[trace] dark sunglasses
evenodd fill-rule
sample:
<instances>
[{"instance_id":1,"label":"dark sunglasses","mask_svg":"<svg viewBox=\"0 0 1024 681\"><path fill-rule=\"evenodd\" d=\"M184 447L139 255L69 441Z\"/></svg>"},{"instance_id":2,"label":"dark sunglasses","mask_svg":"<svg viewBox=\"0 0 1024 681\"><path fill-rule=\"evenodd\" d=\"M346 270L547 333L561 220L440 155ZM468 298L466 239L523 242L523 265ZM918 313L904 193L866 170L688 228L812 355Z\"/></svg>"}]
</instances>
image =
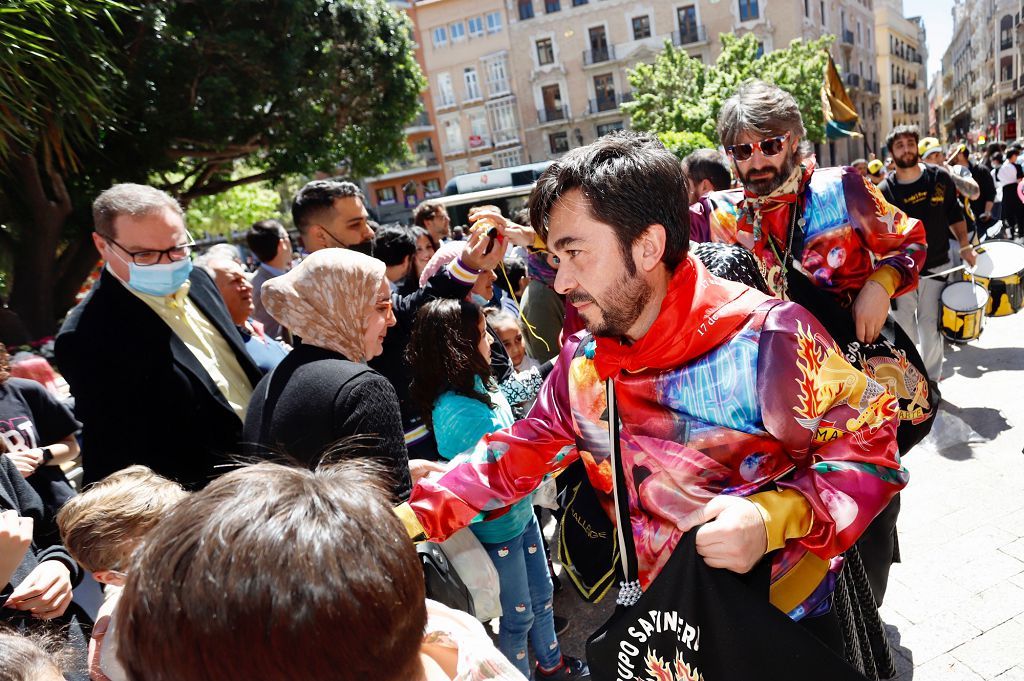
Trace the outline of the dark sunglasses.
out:
<instances>
[{"instance_id":1,"label":"dark sunglasses","mask_svg":"<svg viewBox=\"0 0 1024 681\"><path fill-rule=\"evenodd\" d=\"M757 142L751 144L747 143L734 145L727 147L727 151L736 161L745 161L750 159L755 149L759 149L764 157L772 157L777 155L783 151L785 142L791 134L787 132L783 135L773 137Z\"/></svg>"}]
</instances>

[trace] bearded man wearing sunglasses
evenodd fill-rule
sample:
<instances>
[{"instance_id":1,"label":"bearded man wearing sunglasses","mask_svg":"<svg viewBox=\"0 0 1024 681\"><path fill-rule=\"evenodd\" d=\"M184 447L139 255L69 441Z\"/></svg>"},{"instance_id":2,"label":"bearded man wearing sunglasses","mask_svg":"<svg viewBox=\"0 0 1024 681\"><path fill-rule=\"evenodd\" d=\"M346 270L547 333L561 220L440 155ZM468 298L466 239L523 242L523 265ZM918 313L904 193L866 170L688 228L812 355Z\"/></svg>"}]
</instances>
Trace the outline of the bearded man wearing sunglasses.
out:
<instances>
[{"instance_id":1,"label":"bearded man wearing sunglasses","mask_svg":"<svg viewBox=\"0 0 1024 681\"><path fill-rule=\"evenodd\" d=\"M884 199L875 186L852 167L817 168L813 156L804 155L799 146L806 134L797 102L789 93L761 81L749 81L724 103L719 117L718 133L744 189L712 193L705 200L704 210L692 214L692 239L739 244L754 253L771 293L786 300L792 271L800 273L852 312L859 341L866 343L876 340L889 312L890 299L915 289L927 248L923 226Z\"/></svg>"},{"instance_id":2,"label":"bearded man wearing sunglasses","mask_svg":"<svg viewBox=\"0 0 1024 681\"><path fill-rule=\"evenodd\" d=\"M877 187L853 167L816 168L814 158L802 152L799 145L806 134L797 102L788 92L762 81L748 81L723 104L717 129L743 188L709 194L691 208L691 239L740 245L754 254L769 294L799 303L814 313L858 368L874 378L873 363L889 361L864 354L893 352L903 373L893 378L899 385L889 389L903 397L904 385L915 385L911 402L901 404L898 438L902 454L928 433L938 399L934 384L929 386L922 362L916 357L911 342L892 324L880 335L889 315L891 299L915 290L928 248L923 224L887 201ZM899 507L898 495L865 532L858 544L876 604L881 605L891 564L898 556L895 528ZM876 341L889 343L884 349L865 349Z\"/></svg>"}]
</instances>

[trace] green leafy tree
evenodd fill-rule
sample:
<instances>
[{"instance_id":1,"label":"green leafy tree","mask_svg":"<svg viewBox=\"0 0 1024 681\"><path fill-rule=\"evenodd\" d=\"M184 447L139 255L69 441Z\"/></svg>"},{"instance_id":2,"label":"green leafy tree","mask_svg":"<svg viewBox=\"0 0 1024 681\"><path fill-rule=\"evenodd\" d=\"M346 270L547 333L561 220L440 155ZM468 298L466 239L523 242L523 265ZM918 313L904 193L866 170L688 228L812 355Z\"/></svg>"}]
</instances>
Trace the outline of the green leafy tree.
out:
<instances>
[{"instance_id":1,"label":"green leafy tree","mask_svg":"<svg viewBox=\"0 0 1024 681\"><path fill-rule=\"evenodd\" d=\"M659 132L658 136L662 143L681 160L693 152L700 149L712 149L717 146L712 140L702 133L698 132L679 132L673 131L660 133Z\"/></svg>"},{"instance_id":2,"label":"green leafy tree","mask_svg":"<svg viewBox=\"0 0 1024 681\"><path fill-rule=\"evenodd\" d=\"M723 50L713 65L706 65L668 44L653 64L639 64L626 75L634 91L634 100L623 105L623 110L630 116L633 128L658 133L690 132L701 134L718 144L717 119L723 103L746 80L757 78L773 83L793 94L800 108L810 141L823 141L824 127L820 95L827 50L834 37L826 36L813 41L793 40L788 47L759 56L756 37L749 33L741 37L730 34L721 34Z\"/></svg>"},{"instance_id":3,"label":"green leafy tree","mask_svg":"<svg viewBox=\"0 0 1024 681\"><path fill-rule=\"evenodd\" d=\"M417 114L424 80L415 59L409 20L382 0L149 0L99 27L112 46L109 68L90 68L117 116L115 121L101 120L92 146L71 139L80 160L78 168L42 163L44 143L38 134L18 153L1 158L0 248L14 252L10 303L37 335L51 333L98 257L91 244L89 204L98 192L116 181L154 182L186 204L247 185L323 170L335 175L339 168L354 176L369 174L407 153L402 129ZM36 100L44 110L75 113L61 93L42 93ZM60 25L53 39L62 48L76 42L70 28ZM56 208L54 218L41 230L38 216ZM0 88L0 111L7 102L7 92ZM88 21L85 15L72 15L75 24Z\"/></svg>"}]
</instances>

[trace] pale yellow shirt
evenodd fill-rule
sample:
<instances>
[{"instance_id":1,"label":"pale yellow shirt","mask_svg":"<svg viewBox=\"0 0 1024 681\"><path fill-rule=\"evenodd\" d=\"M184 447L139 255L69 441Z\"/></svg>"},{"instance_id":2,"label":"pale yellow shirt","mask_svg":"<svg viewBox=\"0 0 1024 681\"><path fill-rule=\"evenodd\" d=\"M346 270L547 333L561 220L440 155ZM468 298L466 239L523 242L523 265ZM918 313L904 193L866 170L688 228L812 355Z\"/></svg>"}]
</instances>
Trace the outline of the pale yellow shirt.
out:
<instances>
[{"instance_id":1,"label":"pale yellow shirt","mask_svg":"<svg viewBox=\"0 0 1024 681\"><path fill-rule=\"evenodd\" d=\"M231 347L218 330L188 297L191 282L187 281L175 293L168 296L157 296L139 292L126 285L127 289L146 304L165 322L199 362L211 378L240 420L244 423L246 412L253 390L251 383L239 363Z\"/></svg>"}]
</instances>

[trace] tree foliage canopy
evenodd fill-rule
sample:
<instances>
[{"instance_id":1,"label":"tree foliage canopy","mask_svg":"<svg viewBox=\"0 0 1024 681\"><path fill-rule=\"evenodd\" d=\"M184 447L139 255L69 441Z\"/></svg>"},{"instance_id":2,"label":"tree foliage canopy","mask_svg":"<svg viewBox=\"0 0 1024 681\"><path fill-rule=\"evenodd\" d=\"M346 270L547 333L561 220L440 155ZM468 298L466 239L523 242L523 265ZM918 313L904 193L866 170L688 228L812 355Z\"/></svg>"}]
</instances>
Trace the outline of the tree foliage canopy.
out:
<instances>
[{"instance_id":1,"label":"tree foliage canopy","mask_svg":"<svg viewBox=\"0 0 1024 681\"><path fill-rule=\"evenodd\" d=\"M652 64L639 64L627 74L634 93L634 101L622 105L635 129L659 133L697 132L717 143L716 123L722 104L746 80L757 78L773 83L793 94L800 108L810 141L823 141L824 125L820 96L827 50L833 38L828 35L813 41L793 40L787 48L773 51L760 56L756 37L749 33L741 37L730 34L721 34L723 50L713 65L706 65L667 43L665 49Z\"/></svg>"},{"instance_id":2,"label":"tree foliage canopy","mask_svg":"<svg viewBox=\"0 0 1024 681\"><path fill-rule=\"evenodd\" d=\"M403 129L418 113L424 80L415 59L410 21L384 0L130 0L131 7L101 0L27 0L19 3L0 3L0 252L8 253L10 303L38 336L51 332L98 258L89 235L91 224L89 205L98 192L117 182L151 182L177 196L185 204L249 184L341 168L355 176L375 173L388 162L408 155Z\"/></svg>"},{"instance_id":3,"label":"tree foliage canopy","mask_svg":"<svg viewBox=\"0 0 1024 681\"><path fill-rule=\"evenodd\" d=\"M119 73L109 34L118 31L115 17L129 7L113 0L32 0L27 2L0 4L0 161L19 153L38 150L44 163L72 169L77 166L78 150L92 141L99 126L112 120L116 109L114 83Z\"/></svg>"}]
</instances>

